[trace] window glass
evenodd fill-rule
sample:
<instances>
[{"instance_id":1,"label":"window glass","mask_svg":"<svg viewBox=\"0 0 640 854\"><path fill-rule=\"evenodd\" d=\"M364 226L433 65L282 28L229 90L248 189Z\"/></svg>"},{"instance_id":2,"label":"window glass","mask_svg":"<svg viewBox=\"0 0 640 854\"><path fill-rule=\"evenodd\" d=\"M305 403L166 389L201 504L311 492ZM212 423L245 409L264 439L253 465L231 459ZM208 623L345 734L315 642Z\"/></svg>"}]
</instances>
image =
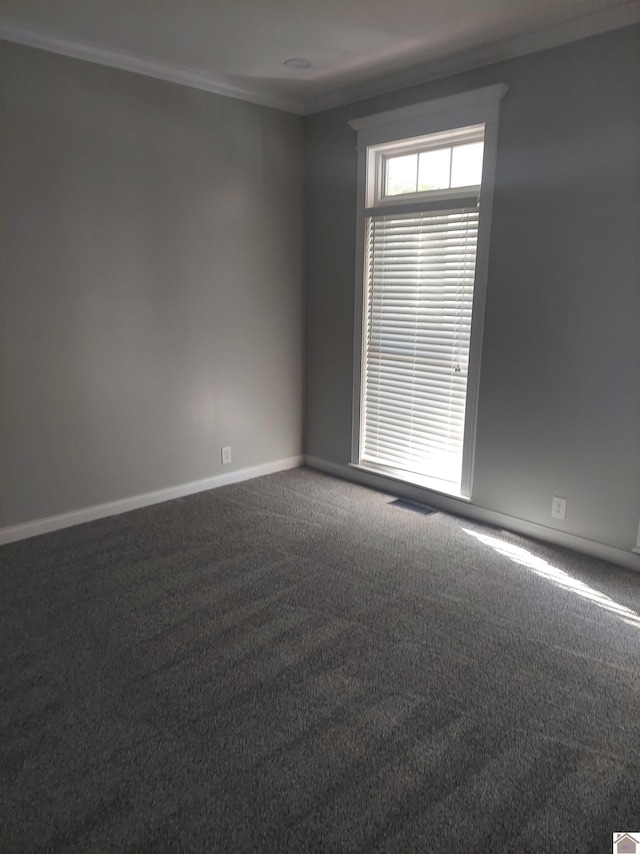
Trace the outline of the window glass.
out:
<instances>
[{"instance_id":1,"label":"window glass","mask_svg":"<svg viewBox=\"0 0 640 854\"><path fill-rule=\"evenodd\" d=\"M385 195L389 196L407 193L412 193L416 192L418 156L416 153L402 156L390 157L386 159L386 190Z\"/></svg>"},{"instance_id":2,"label":"window glass","mask_svg":"<svg viewBox=\"0 0 640 854\"><path fill-rule=\"evenodd\" d=\"M419 156L418 183L418 191L424 191L445 189L449 188L451 157L451 148L446 148L421 152Z\"/></svg>"},{"instance_id":3,"label":"window glass","mask_svg":"<svg viewBox=\"0 0 640 854\"><path fill-rule=\"evenodd\" d=\"M446 190L470 186L479 186L482 178L483 142L472 142L439 148L429 149L420 152L384 157L384 197L389 197L414 193Z\"/></svg>"},{"instance_id":4,"label":"window glass","mask_svg":"<svg viewBox=\"0 0 640 854\"><path fill-rule=\"evenodd\" d=\"M482 142L476 142L453 147L451 170L451 188L459 187L480 185L482 176L483 150L484 146Z\"/></svg>"}]
</instances>

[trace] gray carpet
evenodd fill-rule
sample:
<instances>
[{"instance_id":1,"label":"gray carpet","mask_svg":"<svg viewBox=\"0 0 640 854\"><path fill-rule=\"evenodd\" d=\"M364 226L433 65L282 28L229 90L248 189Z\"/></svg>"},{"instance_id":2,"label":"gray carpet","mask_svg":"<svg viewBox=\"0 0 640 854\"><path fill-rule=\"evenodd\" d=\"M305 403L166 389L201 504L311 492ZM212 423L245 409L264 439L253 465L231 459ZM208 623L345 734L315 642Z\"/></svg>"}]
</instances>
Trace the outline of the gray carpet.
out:
<instances>
[{"instance_id":1,"label":"gray carpet","mask_svg":"<svg viewBox=\"0 0 640 854\"><path fill-rule=\"evenodd\" d=\"M640 576L591 559L438 513L426 515L393 505L386 496L300 468L21 542L0 548L0 813L2 854L58 851L89 852L610 852L613 831L640 829L640 629L631 612L640 609Z\"/></svg>"}]
</instances>

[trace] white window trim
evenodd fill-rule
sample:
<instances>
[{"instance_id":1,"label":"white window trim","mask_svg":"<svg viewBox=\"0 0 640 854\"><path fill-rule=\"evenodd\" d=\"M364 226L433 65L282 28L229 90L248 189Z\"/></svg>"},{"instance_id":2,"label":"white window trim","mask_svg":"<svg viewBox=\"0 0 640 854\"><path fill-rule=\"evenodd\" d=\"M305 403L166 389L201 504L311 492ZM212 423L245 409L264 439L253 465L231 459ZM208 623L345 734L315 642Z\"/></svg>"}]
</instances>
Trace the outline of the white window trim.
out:
<instances>
[{"instance_id":1,"label":"white window trim","mask_svg":"<svg viewBox=\"0 0 640 854\"><path fill-rule=\"evenodd\" d=\"M461 485L459 492L453 492L441 482L416 477L405 480L435 490L467 499L472 496L481 361L495 174L496 169L498 125L500 104L508 89L505 84L498 84L353 120L348 123L358 134L358 149L355 319L351 465L390 476L387 472L360 465L362 366L364 282L365 270L364 257L365 221L369 208L374 207L379 215L388 199L376 204L374 198L367 198L367 159L373 146L400 141L474 125L485 124L483 170L479 202L481 214L479 223L469 361ZM394 211L412 203L405 200L404 205L393 204Z\"/></svg>"}]
</instances>

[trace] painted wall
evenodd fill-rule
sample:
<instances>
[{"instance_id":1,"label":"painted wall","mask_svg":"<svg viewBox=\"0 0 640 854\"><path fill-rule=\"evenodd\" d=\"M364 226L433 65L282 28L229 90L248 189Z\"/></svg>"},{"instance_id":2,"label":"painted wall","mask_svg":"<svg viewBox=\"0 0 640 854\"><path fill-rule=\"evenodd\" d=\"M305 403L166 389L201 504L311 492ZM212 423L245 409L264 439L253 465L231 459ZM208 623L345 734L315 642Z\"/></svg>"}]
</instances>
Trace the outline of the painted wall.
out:
<instances>
[{"instance_id":1,"label":"painted wall","mask_svg":"<svg viewBox=\"0 0 640 854\"><path fill-rule=\"evenodd\" d=\"M307 345L306 453L333 464L345 465L350 461L356 204L356 135L346 123L350 119L494 83L507 83L510 89L502 105L482 365L473 501L477 506L628 551L635 545L640 510L640 291L639 274L640 28L636 26L312 116L306 121L307 215L306 219ZM567 518L561 522L550 517L552 495L567 497Z\"/></svg>"},{"instance_id":2,"label":"painted wall","mask_svg":"<svg viewBox=\"0 0 640 854\"><path fill-rule=\"evenodd\" d=\"M2 134L2 429L0 497L7 526L217 475L221 472L220 446L231 445L234 470L294 456L302 452L303 366L303 123L300 117L3 42L1 54Z\"/></svg>"}]
</instances>

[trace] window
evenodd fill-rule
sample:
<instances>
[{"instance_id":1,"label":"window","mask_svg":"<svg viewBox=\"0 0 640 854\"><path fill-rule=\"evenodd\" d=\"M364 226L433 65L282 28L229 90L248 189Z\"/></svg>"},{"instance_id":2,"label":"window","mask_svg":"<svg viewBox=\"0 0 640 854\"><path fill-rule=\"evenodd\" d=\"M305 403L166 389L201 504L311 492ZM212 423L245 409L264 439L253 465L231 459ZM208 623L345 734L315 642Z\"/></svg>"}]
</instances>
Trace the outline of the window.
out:
<instances>
[{"instance_id":1,"label":"window","mask_svg":"<svg viewBox=\"0 0 640 854\"><path fill-rule=\"evenodd\" d=\"M357 315L352 464L451 494L470 497L471 490L491 202L496 151L498 106L506 88L498 86L352 122L359 134L359 218Z\"/></svg>"},{"instance_id":2,"label":"window","mask_svg":"<svg viewBox=\"0 0 640 854\"><path fill-rule=\"evenodd\" d=\"M481 183L484 142L484 126L465 129L467 133L435 134L413 142L418 148L410 153L393 153L396 146L384 146L379 153L381 160L375 195L378 200L405 195L470 187L479 188ZM451 144L445 144L449 137Z\"/></svg>"}]
</instances>

